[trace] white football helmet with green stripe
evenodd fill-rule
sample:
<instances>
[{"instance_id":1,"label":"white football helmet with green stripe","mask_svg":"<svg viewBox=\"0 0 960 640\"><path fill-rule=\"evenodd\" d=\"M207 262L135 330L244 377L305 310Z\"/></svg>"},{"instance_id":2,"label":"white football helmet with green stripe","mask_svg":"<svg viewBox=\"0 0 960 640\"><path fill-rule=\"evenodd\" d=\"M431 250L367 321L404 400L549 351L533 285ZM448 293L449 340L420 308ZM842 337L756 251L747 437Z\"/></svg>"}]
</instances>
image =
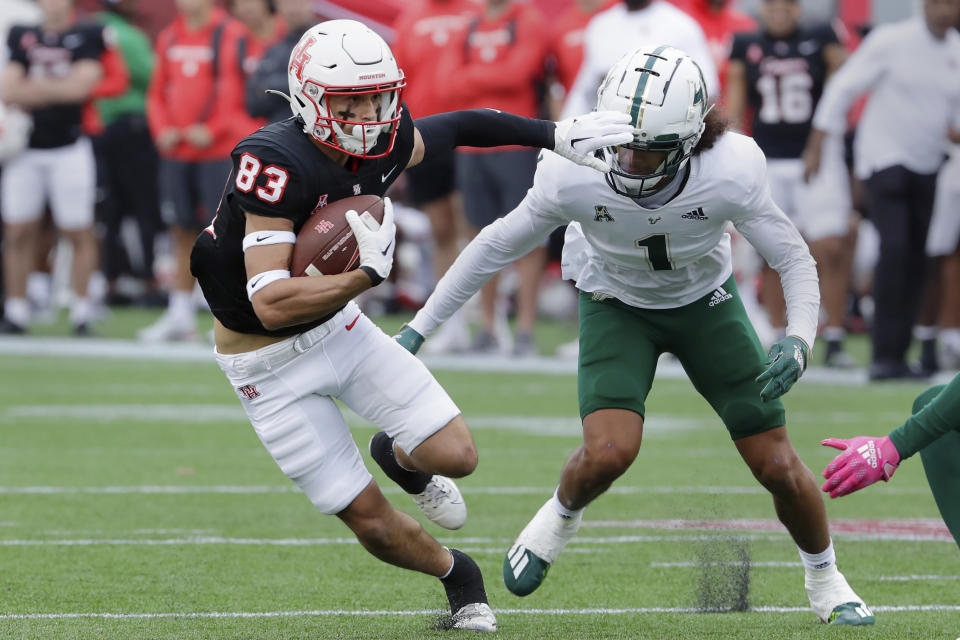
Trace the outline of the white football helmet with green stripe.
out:
<instances>
[{"instance_id":1,"label":"white football helmet with green stripe","mask_svg":"<svg viewBox=\"0 0 960 640\"><path fill-rule=\"evenodd\" d=\"M602 155L611 168L606 180L617 193L634 197L648 195L656 191L679 171L689 159L704 130L704 120L710 108L704 78L699 65L681 50L665 46L644 46L627 53L610 69L598 91L597 111L616 111L629 114L636 129L633 142L621 147L609 147L602 150ZM649 152L665 152L665 159L654 172L631 172L630 151Z\"/></svg>"}]
</instances>

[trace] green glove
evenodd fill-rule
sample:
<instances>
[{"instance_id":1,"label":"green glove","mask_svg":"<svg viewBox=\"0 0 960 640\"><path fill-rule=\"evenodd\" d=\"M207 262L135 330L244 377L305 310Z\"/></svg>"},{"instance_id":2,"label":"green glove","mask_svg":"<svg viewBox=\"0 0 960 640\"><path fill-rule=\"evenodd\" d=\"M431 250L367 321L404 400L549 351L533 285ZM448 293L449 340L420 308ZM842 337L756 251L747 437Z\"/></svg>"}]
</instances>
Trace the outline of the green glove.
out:
<instances>
[{"instance_id":1,"label":"green glove","mask_svg":"<svg viewBox=\"0 0 960 640\"><path fill-rule=\"evenodd\" d=\"M760 395L764 402L778 398L787 392L800 377L806 367L809 350L804 341L795 336L786 336L771 347L768 353L766 363L767 369L755 379L759 383L767 383L763 388Z\"/></svg>"},{"instance_id":2,"label":"green glove","mask_svg":"<svg viewBox=\"0 0 960 640\"><path fill-rule=\"evenodd\" d=\"M411 353L415 355L424 342L425 338L420 334L405 323L401 328L400 331L394 338L397 342Z\"/></svg>"}]
</instances>

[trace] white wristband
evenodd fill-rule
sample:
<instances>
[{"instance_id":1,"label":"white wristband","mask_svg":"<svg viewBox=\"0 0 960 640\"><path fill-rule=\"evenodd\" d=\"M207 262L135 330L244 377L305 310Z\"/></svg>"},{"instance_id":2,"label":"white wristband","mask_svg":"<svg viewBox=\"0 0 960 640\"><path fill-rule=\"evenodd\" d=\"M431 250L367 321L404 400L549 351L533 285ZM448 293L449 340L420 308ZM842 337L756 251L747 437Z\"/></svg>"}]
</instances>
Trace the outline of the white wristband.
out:
<instances>
[{"instance_id":1,"label":"white wristband","mask_svg":"<svg viewBox=\"0 0 960 640\"><path fill-rule=\"evenodd\" d=\"M257 292L273 282L283 279L288 279L292 276L289 270L281 270L277 269L263 272L252 277L248 281L246 285L248 299L252 300L253 295Z\"/></svg>"},{"instance_id":2,"label":"white wristband","mask_svg":"<svg viewBox=\"0 0 960 640\"><path fill-rule=\"evenodd\" d=\"M244 253L251 247L286 243L291 244L296 244L296 235L290 231L272 231L271 230L254 232L246 235L243 240L242 247Z\"/></svg>"}]
</instances>

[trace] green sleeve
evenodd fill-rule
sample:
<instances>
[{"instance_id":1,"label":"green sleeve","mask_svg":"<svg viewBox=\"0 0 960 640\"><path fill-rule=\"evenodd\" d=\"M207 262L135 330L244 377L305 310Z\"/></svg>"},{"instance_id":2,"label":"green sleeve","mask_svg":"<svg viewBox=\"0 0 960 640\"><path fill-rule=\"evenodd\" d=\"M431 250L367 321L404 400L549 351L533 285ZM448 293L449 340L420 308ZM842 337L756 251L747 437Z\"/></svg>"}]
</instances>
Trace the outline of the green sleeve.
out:
<instances>
[{"instance_id":1,"label":"green sleeve","mask_svg":"<svg viewBox=\"0 0 960 640\"><path fill-rule=\"evenodd\" d=\"M903 459L907 458L952 430L960 430L960 373L921 409L915 413L902 425L891 432L889 436Z\"/></svg>"},{"instance_id":2,"label":"green sleeve","mask_svg":"<svg viewBox=\"0 0 960 640\"><path fill-rule=\"evenodd\" d=\"M145 91L150 81L153 65L153 51L151 43L145 34L138 29L131 28L124 43L123 52L131 77L131 85L141 91Z\"/></svg>"}]
</instances>

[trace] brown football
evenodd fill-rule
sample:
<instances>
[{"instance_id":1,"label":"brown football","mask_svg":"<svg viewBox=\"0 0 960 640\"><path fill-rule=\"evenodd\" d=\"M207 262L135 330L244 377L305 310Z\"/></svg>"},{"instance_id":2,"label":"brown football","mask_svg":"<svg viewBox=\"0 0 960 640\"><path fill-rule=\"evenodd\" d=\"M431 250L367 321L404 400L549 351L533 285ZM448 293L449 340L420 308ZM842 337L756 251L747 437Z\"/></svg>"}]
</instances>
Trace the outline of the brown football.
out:
<instances>
[{"instance_id":1,"label":"brown football","mask_svg":"<svg viewBox=\"0 0 960 640\"><path fill-rule=\"evenodd\" d=\"M315 275L336 275L359 267L359 252L357 243L352 230L345 218L345 213L351 209L360 214L367 210L378 222L383 222L384 204L382 199L375 195L362 195L342 199L316 208L299 232L293 253L291 271L294 276Z\"/></svg>"}]
</instances>

